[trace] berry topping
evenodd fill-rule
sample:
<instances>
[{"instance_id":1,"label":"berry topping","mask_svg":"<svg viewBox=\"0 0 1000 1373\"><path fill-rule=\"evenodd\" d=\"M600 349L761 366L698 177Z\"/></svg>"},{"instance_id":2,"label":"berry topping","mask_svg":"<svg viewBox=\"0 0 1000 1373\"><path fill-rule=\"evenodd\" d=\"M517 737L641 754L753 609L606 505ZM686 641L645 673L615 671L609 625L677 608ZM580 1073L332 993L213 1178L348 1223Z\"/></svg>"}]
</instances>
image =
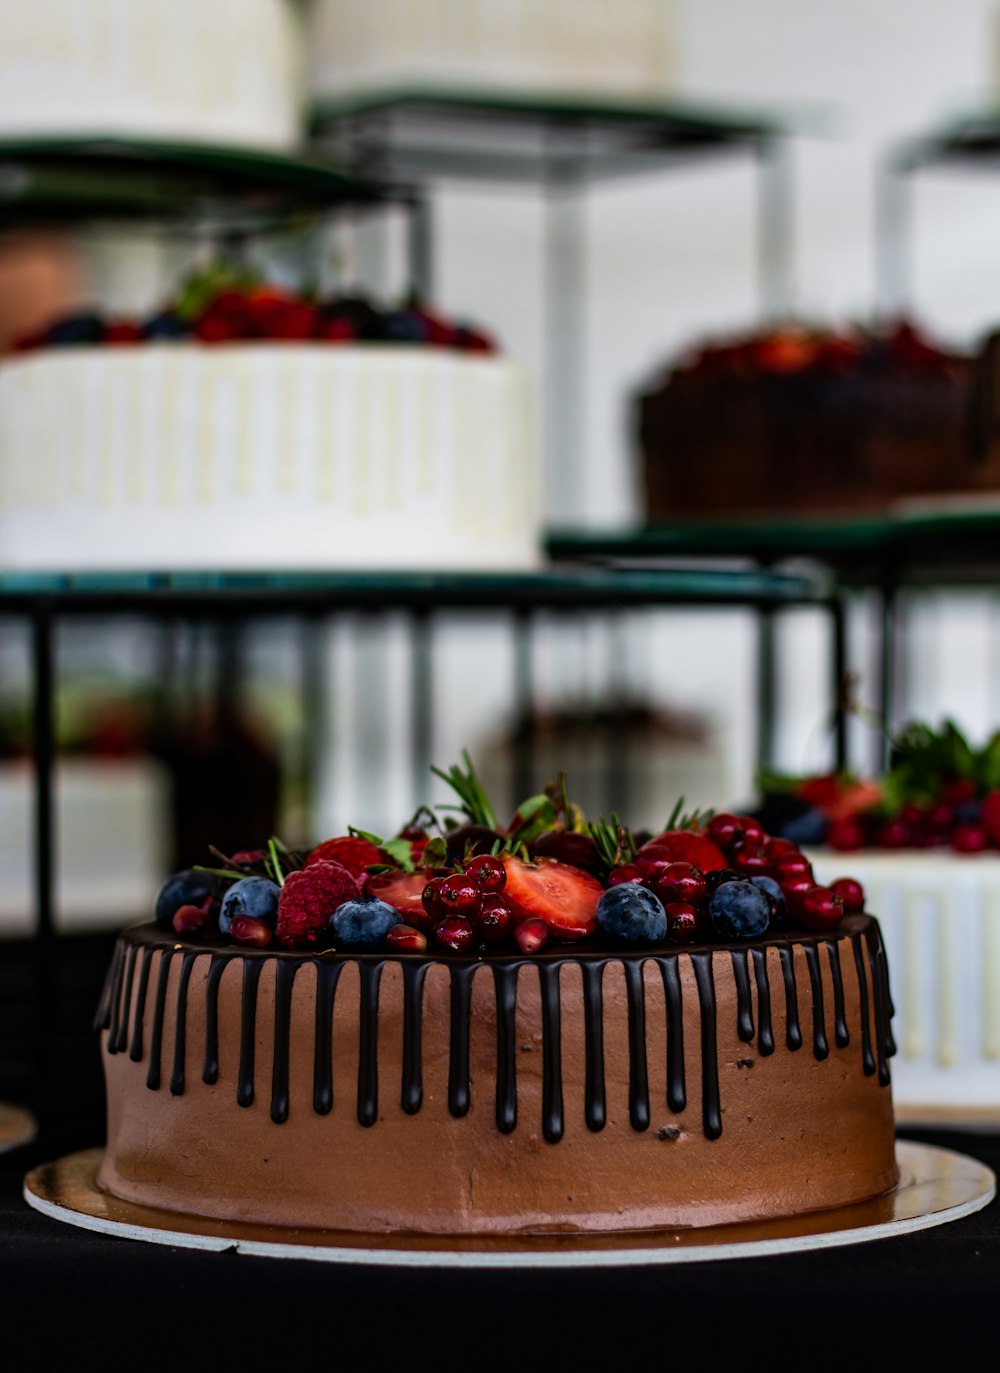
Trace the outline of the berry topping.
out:
<instances>
[{"instance_id":1,"label":"berry topping","mask_svg":"<svg viewBox=\"0 0 1000 1373\"><path fill-rule=\"evenodd\" d=\"M496 942L509 933L513 924L513 914L506 900L499 895L488 893L483 895L474 922L481 938L488 942Z\"/></svg>"},{"instance_id":2,"label":"berry topping","mask_svg":"<svg viewBox=\"0 0 1000 1373\"><path fill-rule=\"evenodd\" d=\"M856 818L846 817L842 819L831 820L827 830L826 841L827 845L835 850L847 852L862 848L865 842L865 831L863 826Z\"/></svg>"},{"instance_id":3,"label":"berry topping","mask_svg":"<svg viewBox=\"0 0 1000 1373\"><path fill-rule=\"evenodd\" d=\"M172 926L175 932L180 935L186 935L195 934L204 927L208 920L209 913L207 908L190 904L179 906L172 918Z\"/></svg>"},{"instance_id":4,"label":"berry topping","mask_svg":"<svg viewBox=\"0 0 1000 1373\"><path fill-rule=\"evenodd\" d=\"M618 865L610 871L606 883L608 887L626 883L644 884L649 876L649 869L634 863Z\"/></svg>"},{"instance_id":5,"label":"berry topping","mask_svg":"<svg viewBox=\"0 0 1000 1373\"><path fill-rule=\"evenodd\" d=\"M965 853L979 853L987 847L988 841L985 831L980 824L959 824L953 830L951 836L951 846L956 852Z\"/></svg>"},{"instance_id":6,"label":"berry topping","mask_svg":"<svg viewBox=\"0 0 1000 1373\"><path fill-rule=\"evenodd\" d=\"M830 883L830 890L842 900L844 913L853 914L864 912L865 896L861 883L851 878L840 878Z\"/></svg>"},{"instance_id":7,"label":"berry topping","mask_svg":"<svg viewBox=\"0 0 1000 1373\"><path fill-rule=\"evenodd\" d=\"M189 869L185 869L174 874L163 883L155 897L154 918L158 924L170 927L176 912L184 905L205 906L211 899L216 889L216 882L211 874Z\"/></svg>"},{"instance_id":8,"label":"berry topping","mask_svg":"<svg viewBox=\"0 0 1000 1373\"><path fill-rule=\"evenodd\" d=\"M289 874L285 879L279 900L276 933L279 943L288 948L303 949L313 947L326 935L330 917L341 904L359 897L358 884L348 870L338 863L325 860Z\"/></svg>"},{"instance_id":9,"label":"berry topping","mask_svg":"<svg viewBox=\"0 0 1000 1373\"><path fill-rule=\"evenodd\" d=\"M329 919L329 927L336 945L345 948L369 949L378 947L391 929L399 924L397 911L385 902L371 897L351 899L338 906Z\"/></svg>"},{"instance_id":10,"label":"berry topping","mask_svg":"<svg viewBox=\"0 0 1000 1373\"><path fill-rule=\"evenodd\" d=\"M502 862L498 857L489 855L476 855L466 864L465 871L467 877L471 878L481 892L490 893L500 892L506 884L507 876Z\"/></svg>"},{"instance_id":11,"label":"berry topping","mask_svg":"<svg viewBox=\"0 0 1000 1373\"><path fill-rule=\"evenodd\" d=\"M423 931L404 924L396 924L389 929L385 937L385 946L387 950L400 953L425 953L428 946L427 936Z\"/></svg>"},{"instance_id":12,"label":"berry topping","mask_svg":"<svg viewBox=\"0 0 1000 1373\"><path fill-rule=\"evenodd\" d=\"M606 933L631 941L653 941L665 939L667 932L667 917L662 903L654 893L643 887L632 884L621 884L604 891L597 908L598 923Z\"/></svg>"},{"instance_id":13,"label":"berry topping","mask_svg":"<svg viewBox=\"0 0 1000 1373\"><path fill-rule=\"evenodd\" d=\"M544 832L531 842L530 849L533 858L548 857L579 868L596 876L603 871L603 863L596 844L591 836L566 830L555 830Z\"/></svg>"},{"instance_id":14,"label":"berry topping","mask_svg":"<svg viewBox=\"0 0 1000 1373\"><path fill-rule=\"evenodd\" d=\"M699 932L697 913L689 902L681 901L665 904L665 910L667 921L667 937L674 943L690 943L695 941Z\"/></svg>"},{"instance_id":15,"label":"berry topping","mask_svg":"<svg viewBox=\"0 0 1000 1373\"><path fill-rule=\"evenodd\" d=\"M799 852L787 854L780 854L774 863L772 871L779 883L783 884L794 876L801 874L808 877L812 877L812 867L808 859Z\"/></svg>"},{"instance_id":16,"label":"berry topping","mask_svg":"<svg viewBox=\"0 0 1000 1373\"><path fill-rule=\"evenodd\" d=\"M770 899L767 893L761 890L749 880L736 880L721 884L712 896L709 905L709 916L713 929L724 938L751 938L764 933L770 921Z\"/></svg>"},{"instance_id":17,"label":"berry topping","mask_svg":"<svg viewBox=\"0 0 1000 1373\"><path fill-rule=\"evenodd\" d=\"M272 927L264 920L244 915L234 915L231 920L228 930L228 937L237 943L260 948L267 947L271 942L273 935Z\"/></svg>"},{"instance_id":18,"label":"berry topping","mask_svg":"<svg viewBox=\"0 0 1000 1373\"><path fill-rule=\"evenodd\" d=\"M826 931L834 928L839 924L844 912L843 899L828 887L814 886L805 892L798 903L798 915L804 925L811 931Z\"/></svg>"},{"instance_id":19,"label":"berry topping","mask_svg":"<svg viewBox=\"0 0 1000 1373\"><path fill-rule=\"evenodd\" d=\"M725 867L705 873L706 890L709 896L716 891L718 887L725 883L741 879L741 874L730 868Z\"/></svg>"},{"instance_id":20,"label":"berry topping","mask_svg":"<svg viewBox=\"0 0 1000 1373\"><path fill-rule=\"evenodd\" d=\"M514 939L522 953L531 954L538 952L547 942L549 935L549 926L544 920L532 917L524 921L515 928Z\"/></svg>"},{"instance_id":21,"label":"berry topping","mask_svg":"<svg viewBox=\"0 0 1000 1373\"><path fill-rule=\"evenodd\" d=\"M341 836L324 841L313 849L306 860L307 867L319 861L333 861L342 865L356 878L360 878L370 866L386 864L387 859L385 853L368 840L358 836Z\"/></svg>"},{"instance_id":22,"label":"berry topping","mask_svg":"<svg viewBox=\"0 0 1000 1373\"><path fill-rule=\"evenodd\" d=\"M368 878L366 892L393 907L405 923L426 929L428 922L423 900L423 892L429 880L425 874L399 871L381 873Z\"/></svg>"},{"instance_id":23,"label":"berry topping","mask_svg":"<svg viewBox=\"0 0 1000 1373\"><path fill-rule=\"evenodd\" d=\"M448 915L434 927L434 938L438 945L454 952L463 952L470 951L476 943L476 932L470 920L461 915Z\"/></svg>"},{"instance_id":24,"label":"berry topping","mask_svg":"<svg viewBox=\"0 0 1000 1373\"><path fill-rule=\"evenodd\" d=\"M727 851L734 843L741 841L744 837L744 830L740 819L734 815L726 812L718 812L711 817L706 830L708 838L720 848Z\"/></svg>"},{"instance_id":25,"label":"berry topping","mask_svg":"<svg viewBox=\"0 0 1000 1373\"><path fill-rule=\"evenodd\" d=\"M750 877L751 883L768 896L771 902L770 926L779 928L787 923L787 903L785 894L778 882L768 875L755 875Z\"/></svg>"},{"instance_id":26,"label":"berry topping","mask_svg":"<svg viewBox=\"0 0 1000 1373\"><path fill-rule=\"evenodd\" d=\"M637 857L641 860L644 855L665 858L671 862L685 862L696 866L704 873L726 867L726 860L721 850L708 838L688 830L668 830L656 836L638 850Z\"/></svg>"},{"instance_id":27,"label":"berry topping","mask_svg":"<svg viewBox=\"0 0 1000 1373\"><path fill-rule=\"evenodd\" d=\"M224 935L229 934L233 917L242 916L264 921L273 931L277 919L281 890L276 883L262 877L247 877L237 882L225 893L219 914L219 931Z\"/></svg>"},{"instance_id":28,"label":"berry topping","mask_svg":"<svg viewBox=\"0 0 1000 1373\"><path fill-rule=\"evenodd\" d=\"M703 904L707 897L707 890L705 876L698 868L688 863L674 863L659 872L651 885L652 889L665 906L670 903L687 902L695 906Z\"/></svg>"},{"instance_id":29,"label":"berry topping","mask_svg":"<svg viewBox=\"0 0 1000 1373\"><path fill-rule=\"evenodd\" d=\"M450 914L472 914L478 909L481 897L480 889L471 877L462 873L456 873L445 878L437 889L436 897L440 907Z\"/></svg>"},{"instance_id":30,"label":"berry topping","mask_svg":"<svg viewBox=\"0 0 1000 1373\"><path fill-rule=\"evenodd\" d=\"M540 859L537 865L527 864L510 855L505 855L503 860L507 875L506 896L516 919L541 918L549 925L552 934L565 939L579 939L591 934L597 926L597 905L603 894L602 885L593 877L579 869L552 859Z\"/></svg>"},{"instance_id":31,"label":"berry topping","mask_svg":"<svg viewBox=\"0 0 1000 1373\"><path fill-rule=\"evenodd\" d=\"M733 846L729 853L729 860L733 868L744 876L762 875L768 871L770 863L763 848L758 844L748 840Z\"/></svg>"}]
</instances>

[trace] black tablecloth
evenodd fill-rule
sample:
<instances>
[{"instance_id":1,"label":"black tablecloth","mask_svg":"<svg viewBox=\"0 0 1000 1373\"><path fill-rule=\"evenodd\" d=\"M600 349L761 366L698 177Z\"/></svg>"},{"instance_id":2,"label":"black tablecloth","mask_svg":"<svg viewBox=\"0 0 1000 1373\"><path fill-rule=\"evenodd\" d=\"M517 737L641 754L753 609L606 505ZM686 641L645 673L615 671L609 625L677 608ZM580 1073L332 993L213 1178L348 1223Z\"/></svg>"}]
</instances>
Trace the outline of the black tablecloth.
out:
<instances>
[{"instance_id":1,"label":"black tablecloth","mask_svg":"<svg viewBox=\"0 0 1000 1373\"><path fill-rule=\"evenodd\" d=\"M811 1253L649 1268L554 1271L473 1271L364 1268L175 1249L96 1235L57 1223L30 1210L21 1198L22 1177L29 1166L99 1142L102 1110L94 1040L67 1023L49 1044L58 1061L35 1096L42 1132L29 1147L0 1156L0 1368L132 1369L327 1368L340 1370L503 1369L669 1368L679 1361L714 1370L723 1359L738 1359L742 1368L894 1368L904 1356L919 1370L941 1360L948 1373L963 1358L992 1363L994 1323L1000 1323L1000 1203L956 1223L899 1238ZM970 1153L1000 1172L1000 1136L921 1131L907 1135ZM0 1072L0 1097L14 1097Z\"/></svg>"}]
</instances>

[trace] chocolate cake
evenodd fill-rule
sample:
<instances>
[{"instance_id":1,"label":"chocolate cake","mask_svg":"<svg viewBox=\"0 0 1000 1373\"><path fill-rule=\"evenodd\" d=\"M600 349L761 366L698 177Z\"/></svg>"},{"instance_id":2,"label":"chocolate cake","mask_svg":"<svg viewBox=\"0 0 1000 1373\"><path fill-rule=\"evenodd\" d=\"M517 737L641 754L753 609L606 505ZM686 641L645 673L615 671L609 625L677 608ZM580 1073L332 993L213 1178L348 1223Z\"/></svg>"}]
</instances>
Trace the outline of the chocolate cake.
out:
<instances>
[{"instance_id":1,"label":"chocolate cake","mask_svg":"<svg viewBox=\"0 0 1000 1373\"><path fill-rule=\"evenodd\" d=\"M469 824L432 835L433 814L387 841L353 831L297 855L277 846L220 857L225 868L178 873L160 890L155 921L120 936L98 1014L108 1094L108 1142L97 1184L119 1199L189 1215L329 1232L525 1235L663 1230L787 1216L848 1205L883 1194L898 1182L888 1059L894 1051L888 976L881 934L857 885L817 887L808 860L786 840L770 840L749 816L673 817L663 832L642 842L614 818L587 825L560 783L525 801L501 828L470 765L445 775L463 799Z\"/></svg>"}]
</instances>

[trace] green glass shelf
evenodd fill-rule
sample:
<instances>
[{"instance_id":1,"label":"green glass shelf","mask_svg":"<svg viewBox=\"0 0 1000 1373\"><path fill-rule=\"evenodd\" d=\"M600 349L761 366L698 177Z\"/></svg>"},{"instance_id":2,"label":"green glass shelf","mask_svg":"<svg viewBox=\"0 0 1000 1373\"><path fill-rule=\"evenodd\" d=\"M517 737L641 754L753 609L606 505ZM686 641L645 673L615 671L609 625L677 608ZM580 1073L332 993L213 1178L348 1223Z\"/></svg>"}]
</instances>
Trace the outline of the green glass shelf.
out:
<instances>
[{"instance_id":1,"label":"green glass shelf","mask_svg":"<svg viewBox=\"0 0 1000 1373\"><path fill-rule=\"evenodd\" d=\"M822 575L725 568L623 569L565 567L552 571L513 573L351 572L7 573L0 573L0 609L23 609L31 602L47 601L64 609L141 609L158 603L205 608L253 603L263 609L410 609L483 608L523 610L553 608L603 608L667 604L772 605L819 602L828 597L829 583Z\"/></svg>"},{"instance_id":2,"label":"green glass shelf","mask_svg":"<svg viewBox=\"0 0 1000 1373\"><path fill-rule=\"evenodd\" d=\"M107 136L9 138L0 140L0 223L35 216L59 221L104 217L169 221L210 216L255 224L350 205L379 203L388 197L385 189L336 168L325 156L315 153L287 155L271 151Z\"/></svg>"},{"instance_id":3,"label":"green glass shelf","mask_svg":"<svg viewBox=\"0 0 1000 1373\"><path fill-rule=\"evenodd\" d=\"M552 181L571 177L576 180L606 177L743 148L755 151L777 139L784 126L769 116L675 101L635 102L536 92L514 94L448 87L403 86L318 103L309 122L313 138L334 149L345 165L365 168L391 179L444 175L502 180Z\"/></svg>"},{"instance_id":4,"label":"green glass shelf","mask_svg":"<svg viewBox=\"0 0 1000 1373\"><path fill-rule=\"evenodd\" d=\"M951 166L990 171L1000 170L1000 107L993 107L960 117L921 137L905 141L894 152L890 164L895 171L908 172L931 166Z\"/></svg>"}]
</instances>

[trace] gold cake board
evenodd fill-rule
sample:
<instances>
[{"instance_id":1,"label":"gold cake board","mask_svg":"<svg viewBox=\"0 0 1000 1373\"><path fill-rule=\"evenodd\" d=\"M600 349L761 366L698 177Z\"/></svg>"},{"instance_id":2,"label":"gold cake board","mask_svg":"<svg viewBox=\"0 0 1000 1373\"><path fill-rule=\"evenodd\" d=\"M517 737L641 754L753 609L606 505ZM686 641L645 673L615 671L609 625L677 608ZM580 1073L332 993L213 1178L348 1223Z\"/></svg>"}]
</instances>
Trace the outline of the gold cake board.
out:
<instances>
[{"instance_id":1,"label":"gold cake board","mask_svg":"<svg viewBox=\"0 0 1000 1373\"><path fill-rule=\"evenodd\" d=\"M0 1153L8 1152L29 1143L35 1136L37 1129L37 1124L31 1113L20 1107L0 1102Z\"/></svg>"},{"instance_id":2,"label":"gold cake board","mask_svg":"<svg viewBox=\"0 0 1000 1373\"><path fill-rule=\"evenodd\" d=\"M24 1196L31 1207L56 1220L109 1235L177 1247L355 1264L415 1267L546 1268L627 1266L728 1259L826 1248L896 1236L957 1220L984 1207L995 1196L996 1178L990 1169L973 1158L933 1146L901 1141L896 1146L902 1181L890 1193L866 1203L796 1218L662 1232L485 1237L450 1237L415 1235L381 1235L300 1230L222 1221L167 1212L120 1201L97 1189L95 1180L102 1150L79 1152L32 1170L25 1179Z\"/></svg>"}]
</instances>

